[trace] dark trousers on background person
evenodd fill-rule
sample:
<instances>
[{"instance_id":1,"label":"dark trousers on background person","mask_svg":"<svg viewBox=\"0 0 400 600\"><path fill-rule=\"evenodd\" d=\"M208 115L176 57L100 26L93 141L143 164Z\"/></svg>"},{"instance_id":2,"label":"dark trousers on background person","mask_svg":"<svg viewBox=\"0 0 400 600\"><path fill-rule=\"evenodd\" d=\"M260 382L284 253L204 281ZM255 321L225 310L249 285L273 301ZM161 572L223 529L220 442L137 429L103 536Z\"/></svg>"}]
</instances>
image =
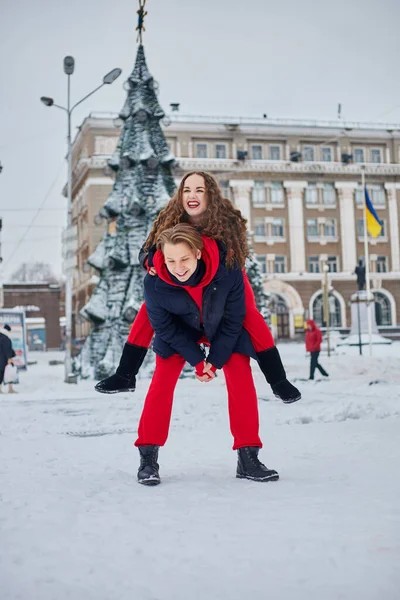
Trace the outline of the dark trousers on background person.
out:
<instances>
[{"instance_id":1,"label":"dark trousers on background person","mask_svg":"<svg viewBox=\"0 0 400 600\"><path fill-rule=\"evenodd\" d=\"M321 351L316 351L309 353L311 354L310 371L310 379L313 380L314 378L315 369L318 369L323 376L328 377L328 374L320 364L319 365L318 359L320 352Z\"/></svg>"},{"instance_id":2,"label":"dark trousers on background person","mask_svg":"<svg viewBox=\"0 0 400 600\"><path fill-rule=\"evenodd\" d=\"M228 393L228 408L231 432L234 439L233 449L250 446L262 447L259 432L258 402L250 365L250 357L235 352L223 367ZM156 366L153 376L145 401L138 429L138 437L134 446L141 446L152 445L163 446L167 440L172 410L174 391L181 372L185 364L185 359L176 354L166 359L156 356ZM204 383L203 393L207 394L207 386L213 383Z\"/></svg>"}]
</instances>

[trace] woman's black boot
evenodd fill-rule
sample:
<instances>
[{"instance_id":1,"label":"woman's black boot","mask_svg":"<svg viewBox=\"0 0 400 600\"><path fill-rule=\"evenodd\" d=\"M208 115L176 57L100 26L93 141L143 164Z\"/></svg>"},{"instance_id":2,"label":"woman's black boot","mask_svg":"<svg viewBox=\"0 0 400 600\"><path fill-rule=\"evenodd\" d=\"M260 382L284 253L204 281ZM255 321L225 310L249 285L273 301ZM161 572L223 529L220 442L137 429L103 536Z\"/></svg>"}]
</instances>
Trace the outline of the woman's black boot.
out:
<instances>
[{"instance_id":1,"label":"woman's black boot","mask_svg":"<svg viewBox=\"0 0 400 600\"><path fill-rule=\"evenodd\" d=\"M277 348L274 345L274 347L261 352L257 352L257 358L260 368L264 375L267 381L270 385L275 396L279 398L286 404L295 402L301 398L301 392L287 380L285 371Z\"/></svg>"},{"instance_id":2,"label":"woman's black boot","mask_svg":"<svg viewBox=\"0 0 400 600\"><path fill-rule=\"evenodd\" d=\"M144 359L147 352L147 348L134 345L127 342L124 346L119 365L115 374L98 382L95 387L95 390L101 393L111 394L120 392L135 391L136 385L136 376Z\"/></svg>"}]
</instances>

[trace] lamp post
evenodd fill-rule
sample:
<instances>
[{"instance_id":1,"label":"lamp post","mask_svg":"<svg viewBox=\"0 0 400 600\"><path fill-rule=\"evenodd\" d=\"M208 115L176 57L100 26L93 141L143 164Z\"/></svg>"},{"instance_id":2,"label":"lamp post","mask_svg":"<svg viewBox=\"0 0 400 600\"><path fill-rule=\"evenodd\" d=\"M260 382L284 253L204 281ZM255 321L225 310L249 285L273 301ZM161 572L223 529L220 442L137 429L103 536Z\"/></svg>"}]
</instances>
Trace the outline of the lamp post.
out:
<instances>
[{"instance_id":1,"label":"lamp post","mask_svg":"<svg viewBox=\"0 0 400 600\"><path fill-rule=\"evenodd\" d=\"M56 104L52 98L43 96L40 99L44 105L49 107L53 106L62 110L67 113L67 160L68 164L67 185L67 223L66 240L71 235L72 221L72 151L71 128L71 115L75 108L105 85L112 84L120 75L122 71L117 67L105 75L101 84L77 102L71 108L70 93L70 78L74 71L75 61L72 56L66 56L63 61L64 71L68 78L67 97L67 107ZM75 377L72 372L71 341L72 343L72 278L73 270L67 261L65 288L65 315L66 319L65 342L65 383L71 383L75 381Z\"/></svg>"},{"instance_id":2,"label":"lamp post","mask_svg":"<svg viewBox=\"0 0 400 600\"><path fill-rule=\"evenodd\" d=\"M323 306L324 318L326 326L327 342L328 357L330 357L330 321L329 298L329 285L328 276L329 268L326 262L323 266L324 277L323 284Z\"/></svg>"}]
</instances>

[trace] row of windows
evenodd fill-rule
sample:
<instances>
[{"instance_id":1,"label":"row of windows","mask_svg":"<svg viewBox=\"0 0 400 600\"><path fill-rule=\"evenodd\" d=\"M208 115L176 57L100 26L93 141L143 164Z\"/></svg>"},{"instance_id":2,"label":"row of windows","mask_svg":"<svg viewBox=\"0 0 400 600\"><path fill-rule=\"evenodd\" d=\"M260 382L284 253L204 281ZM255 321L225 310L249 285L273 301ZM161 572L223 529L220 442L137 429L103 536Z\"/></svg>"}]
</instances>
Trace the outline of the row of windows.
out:
<instances>
[{"instance_id":1,"label":"row of windows","mask_svg":"<svg viewBox=\"0 0 400 600\"><path fill-rule=\"evenodd\" d=\"M249 157L252 160L285 160L283 145L273 144L250 144ZM308 145L302 145L301 152L303 161L308 162L318 161L325 162L331 162L335 160L334 147L330 146ZM195 157L200 159L209 158L225 159L229 157L228 144L224 143L218 143L214 144L206 142L197 142L195 145ZM367 162L374 163L383 163L383 150L379 148L352 147L351 151L353 156L353 162L358 163L363 163Z\"/></svg>"},{"instance_id":2,"label":"row of windows","mask_svg":"<svg viewBox=\"0 0 400 600\"><path fill-rule=\"evenodd\" d=\"M255 217L253 229L255 236L272 239L285 239L285 218L277 218L267 219L260 217ZM337 219L333 218L319 220L320 219L307 219L306 223L307 229L307 236L310 241L314 238L336 239L338 236L338 228ZM357 219L357 237L363 239L364 235L364 219ZM383 218L381 231L378 237L386 238L386 221Z\"/></svg>"},{"instance_id":3,"label":"row of windows","mask_svg":"<svg viewBox=\"0 0 400 600\"><path fill-rule=\"evenodd\" d=\"M262 180L256 180L252 189L252 198L253 206L261 206L265 204L284 204L284 188L282 182L266 182ZM304 200L307 206L322 204L326 206L336 206L337 191L334 183L326 183L318 184L313 182L309 182L304 190ZM381 184L369 184L368 189L372 204L376 207L384 207L386 199L385 187ZM357 206L362 206L364 202L364 196L361 184L355 189L354 195Z\"/></svg>"},{"instance_id":4,"label":"row of windows","mask_svg":"<svg viewBox=\"0 0 400 600\"><path fill-rule=\"evenodd\" d=\"M262 273L267 274L268 272L279 273L286 273L286 257L281 255L274 255L274 258L269 262L266 255L257 255L257 259ZM308 256L308 273L322 273L322 265L326 262L328 268L328 272L333 273L339 272L339 262L338 257L333 255L327 257L326 261L321 261L320 256ZM377 256L375 260L371 261L371 272L380 273L384 273L388 272L388 260L386 256Z\"/></svg>"}]
</instances>

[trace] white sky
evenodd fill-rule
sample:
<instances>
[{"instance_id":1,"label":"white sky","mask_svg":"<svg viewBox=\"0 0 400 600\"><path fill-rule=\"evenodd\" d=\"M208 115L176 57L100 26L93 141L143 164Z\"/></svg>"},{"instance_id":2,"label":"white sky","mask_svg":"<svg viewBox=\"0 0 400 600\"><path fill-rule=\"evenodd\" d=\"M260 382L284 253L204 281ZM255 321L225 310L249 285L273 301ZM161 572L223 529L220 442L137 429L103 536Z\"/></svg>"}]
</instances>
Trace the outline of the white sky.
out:
<instances>
[{"instance_id":1,"label":"white sky","mask_svg":"<svg viewBox=\"0 0 400 600\"><path fill-rule=\"evenodd\" d=\"M400 80L398 76L400 5L399 0L280 0L236 0L148 0L144 43L148 66L160 86L160 103L166 111L170 102L181 102L181 113L247 116L330 118L336 118L337 103L341 101L343 117L349 119L400 122ZM52 264L57 273L61 273L61 231L66 219L66 202L60 194L65 178L66 121L61 111L44 107L38 99L43 95L52 96L59 105L66 103L66 78L61 64L66 54L75 56L76 66L72 81L72 100L77 101L100 83L103 75L114 67L123 68L123 76L112 85L105 87L76 110L73 133L88 113L95 110L119 111L126 95L121 86L133 68L136 51L136 12L138 3L134 0L15 0L0 0L0 65L2 80L0 96L0 160L4 166L0 178L0 216L3 220L3 265L6 279L23 261L43 260Z\"/></svg>"}]
</instances>

